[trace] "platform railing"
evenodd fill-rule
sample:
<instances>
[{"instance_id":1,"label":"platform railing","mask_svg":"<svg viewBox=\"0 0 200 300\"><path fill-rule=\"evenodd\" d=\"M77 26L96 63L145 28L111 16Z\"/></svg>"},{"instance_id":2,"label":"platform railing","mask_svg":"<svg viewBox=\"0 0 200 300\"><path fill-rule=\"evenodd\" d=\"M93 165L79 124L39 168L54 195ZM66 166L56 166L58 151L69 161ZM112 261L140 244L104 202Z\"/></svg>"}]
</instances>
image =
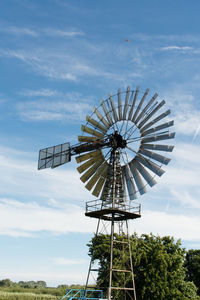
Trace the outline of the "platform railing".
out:
<instances>
[{"instance_id":1,"label":"platform railing","mask_svg":"<svg viewBox=\"0 0 200 300\"><path fill-rule=\"evenodd\" d=\"M93 290L87 289L89 290L83 289L68 289L67 288L66 293L61 299L62 300L74 300L72 299L79 300L98 300L103 299L103 291L101 290Z\"/></svg>"},{"instance_id":2,"label":"platform railing","mask_svg":"<svg viewBox=\"0 0 200 300\"><path fill-rule=\"evenodd\" d=\"M124 199L121 199L121 202L118 198L118 202L113 204L110 202L99 199L95 199L97 200L94 200L86 202L86 213L98 211L105 209L112 209L112 208L129 212L137 214L141 214L141 204L135 202L129 201L124 201Z\"/></svg>"}]
</instances>

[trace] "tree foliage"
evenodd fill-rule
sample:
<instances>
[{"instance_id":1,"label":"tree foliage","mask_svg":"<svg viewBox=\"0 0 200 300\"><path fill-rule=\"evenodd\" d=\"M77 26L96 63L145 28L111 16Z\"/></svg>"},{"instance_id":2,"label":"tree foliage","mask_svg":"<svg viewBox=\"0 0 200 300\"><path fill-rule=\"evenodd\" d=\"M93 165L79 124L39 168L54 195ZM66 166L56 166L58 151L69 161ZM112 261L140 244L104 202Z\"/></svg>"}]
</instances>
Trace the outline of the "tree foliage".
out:
<instances>
[{"instance_id":1,"label":"tree foliage","mask_svg":"<svg viewBox=\"0 0 200 300\"><path fill-rule=\"evenodd\" d=\"M137 299L146 300L176 300L197 299L196 288L193 283L185 280L186 273L184 266L185 249L181 248L181 244L180 241L175 242L173 238L168 236L162 237L144 234L139 237L135 233L131 238L131 244L133 264L134 268L135 280ZM99 287L103 287L108 286L108 273L110 257L110 235L99 235L94 237L89 245L89 254L94 260L98 260L100 267L97 280ZM114 258L117 262L119 268L122 261L118 260L120 250L118 248L114 248ZM115 238L121 238L115 234ZM112 281L116 281L114 277ZM130 279L130 285L131 283L131 277Z\"/></svg>"},{"instance_id":2,"label":"tree foliage","mask_svg":"<svg viewBox=\"0 0 200 300\"><path fill-rule=\"evenodd\" d=\"M185 261L186 273L186 278L188 281L192 281L196 285L198 289L197 293L200 295L200 250L196 250L192 249L187 252Z\"/></svg>"}]
</instances>

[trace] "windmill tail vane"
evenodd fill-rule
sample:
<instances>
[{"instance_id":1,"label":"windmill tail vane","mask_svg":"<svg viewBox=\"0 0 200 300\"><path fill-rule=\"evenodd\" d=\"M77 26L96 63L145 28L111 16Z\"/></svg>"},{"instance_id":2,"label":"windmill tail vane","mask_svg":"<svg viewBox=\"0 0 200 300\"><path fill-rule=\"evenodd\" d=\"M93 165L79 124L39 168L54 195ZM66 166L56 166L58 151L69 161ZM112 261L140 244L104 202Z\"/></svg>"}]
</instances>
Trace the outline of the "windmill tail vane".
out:
<instances>
[{"instance_id":1,"label":"windmill tail vane","mask_svg":"<svg viewBox=\"0 0 200 300\"><path fill-rule=\"evenodd\" d=\"M115 148L119 147L119 143L124 148L126 144L126 141L122 139L122 138L118 133L116 130L115 133L106 137L102 139L96 139L92 142L79 143L71 147L70 148L70 143L66 143L57 145L42 149L39 152L38 166L38 170L44 169L47 168L55 168L61 165L71 161L71 156L99 149L103 149L107 147L110 147Z\"/></svg>"}]
</instances>

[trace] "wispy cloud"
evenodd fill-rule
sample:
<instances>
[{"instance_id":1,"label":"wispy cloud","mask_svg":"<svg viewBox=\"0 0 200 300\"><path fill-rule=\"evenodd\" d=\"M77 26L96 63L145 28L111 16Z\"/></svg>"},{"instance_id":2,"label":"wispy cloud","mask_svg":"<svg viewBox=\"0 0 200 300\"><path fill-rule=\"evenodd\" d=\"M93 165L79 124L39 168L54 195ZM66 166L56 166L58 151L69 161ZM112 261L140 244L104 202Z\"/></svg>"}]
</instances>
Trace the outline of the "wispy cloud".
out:
<instances>
[{"instance_id":1,"label":"wispy cloud","mask_svg":"<svg viewBox=\"0 0 200 300\"><path fill-rule=\"evenodd\" d=\"M31 199L38 199L38 202L45 202L54 199L61 202L65 201L67 198L70 203L73 201L82 201L83 198L91 198L89 193L80 182L79 175L75 169L61 167L53 170L47 169L40 172L37 169L37 165L38 153L28 153L21 151L15 151L9 148L0 147L0 193L6 197L13 198L18 197L25 200L28 198L31 202Z\"/></svg>"},{"instance_id":2,"label":"wispy cloud","mask_svg":"<svg viewBox=\"0 0 200 300\"><path fill-rule=\"evenodd\" d=\"M27 28L21 27L11 26L9 27L2 27L0 28L0 32L4 32L10 34L20 36L24 36L37 37L38 35L37 31Z\"/></svg>"},{"instance_id":3,"label":"wispy cloud","mask_svg":"<svg viewBox=\"0 0 200 300\"><path fill-rule=\"evenodd\" d=\"M24 90L18 93L21 95L31 97L46 97L57 96L61 94L58 91L49 89L42 89L38 90Z\"/></svg>"},{"instance_id":4,"label":"wispy cloud","mask_svg":"<svg viewBox=\"0 0 200 300\"><path fill-rule=\"evenodd\" d=\"M95 231L96 224L95 220L89 219L84 216L84 211L77 206L75 207L69 205L68 208L56 209L45 207L32 202L27 203L23 203L15 200L1 199L0 204L0 235L32 237L46 231L56 234L65 234L68 232L91 233ZM156 211L148 211L143 211L142 220L137 220L136 224L131 223L132 233L134 229L140 234L153 232L154 234L158 234L162 236L169 235L189 241L199 241L199 234L200 222L199 217L191 216L183 213L177 214L172 214ZM73 264L79 264L80 261L69 260L64 258L54 258L54 263L62 265Z\"/></svg>"},{"instance_id":5,"label":"wispy cloud","mask_svg":"<svg viewBox=\"0 0 200 300\"><path fill-rule=\"evenodd\" d=\"M70 37L83 36L84 34L84 32L76 30L77 29L62 29L50 28L33 30L33 29L23 27L11 26L5 27L1 26L0 31L1 32L17 36L28 36L33 37L46 36L44 35L55 37Z\"/></svg>"},{"instance_id":6,"label":"wispy cloud","mask_svg":"<svg viewBox=\"0 0 200 300\"><path fill-rule=\"evenodd\" d=\"M66 64L71 61L70 60L70 56L66 55L64 57L61 54L59 58L55 58L55 56L53 53L49 53L49 55L45 54L42 50L37 53L37 50L35 53L28 51L18 51L6 49L0 49L0 56L3 57L14 58L20 60L28 65L29 65L37 72L43 75L53 79L76 81L76 75L75 75L70 72L66 71L68 69ZM65 60L61 63L58 62L62 60L62 58Z\"/></svg>"},{"instance_id":7,"label":"wispy cloud","mask_svg":"<svg viewBox=\"0 0 200 300\"><path fill-rule=\"evenodd\" d=\"M198 191L200 172L200 161L199 159L200 155L200 151L199 146L186 143L179 143L177 142L172 155L173 164L168 169L165 175L165 179L163 184L169 186L173 190L177 190L178 192L183 194L185 191L189 191L194 192L196 188Z\"/></svg>"},{"instance_id":8,"label":"wispy cloud","mask_svg":"<svg viewBox=\"0 0 200 300\"><path fill-rule=\"evenodd\" d=\"M170 51L174 50L181 51L186 51L194 49L192 48L194 47L186 46L164 46L166 47L162 47L161 50L166 51Z\"/></svg>"},{"instance_id":9,"label":"wispy cloud","mask_svg":"<svg viewBox=\"0 0 200 300\"><path fill-rule=\"evenodd\" d=\"M82 36L85 34L81 31L71 30L62 30L51 28L47 28L49 29L44 29L43 32L48 35L50 36L59 37L69 37Z\"/></svg>"},{"instance_id":10,"label":"wispy cloud","mask_svg":"<svg viewBox=\"0 0 200 300\"><path fill-rule=\"evenodd\" d=\"M195 198L196 197L192 196L188 190L182 189L182 191L178 190L180 189L175 190L173 187L170 192L174 197L174 199L185 206L185 207L190 208L200 209L200 206L199 195Z\"/></svg>"},{"instance_id":11,"label":"wispy cloud","mask_svg":"<svg viewBox=\"0 0 200 300\"><path fill-rule=\"evenodd\" d=\"M85 115L91 110L91 105L87 103L76 102L72 102L68 99L64 101L48 102L41 100L40 102L36 101L32 101L27 103L25 102L17 104L17 110L19 115L22 120L27 121L58 121L73 122L79 121L85 119Z\"/></svg>"},{"instance_id":12,"label":"wispy cloud","mask_svg":"<svg viewBox=\"0 0 200 300\"><path fill-rule=\"evenodd\" d=\"M69 205L59 209L48 207L43 206L38 204L34 202L28 202L24 203L16 200L0 199L0 235L7 235L16 237L19 236L30 237L35 236L43 232L50 232L53 234L66 234L67 232L92 233L95 229L95 221L90 220L85 218L84 211L79 206L73 205Z\"/></svg>"},{"instance_id":13,"label":"wispy cloud","mask_svg":"<svg viewBox=\"0 0 200 300\"><path fill-rule=\"evenodd\" d=\"M132 230L136 230L136 232L140 234L144 233L150 233L157 234L161 236L169 235L179 239L190 241L200 241L199 229L200 227L200 221L199 216L192 216L185 214L185 215L180 213L178 214L168 213L156 211L150 211L148 210L143 212L142 218L137 220L137 223L132 224Z\"/></svg>"},{"instance_id":14,"label":"wispy cloud","mask_svg":"<svg viewBox=\"0 0 200 300\"><path fill-rule=\"evenodd\" d=\"M179 134L187 136L193 135L194 137L200 125L200 109L198 103L199 96L191 92L191 85L190 83L188 90L186 86L175 85L175 87L172 87L170 91L165 92L164 90L163 94L167 102L167 105L171 108L175 122L175 126L177 134ZM191 141L192 143L192 139L191 137Z\"/></svg>"}]
</instances>

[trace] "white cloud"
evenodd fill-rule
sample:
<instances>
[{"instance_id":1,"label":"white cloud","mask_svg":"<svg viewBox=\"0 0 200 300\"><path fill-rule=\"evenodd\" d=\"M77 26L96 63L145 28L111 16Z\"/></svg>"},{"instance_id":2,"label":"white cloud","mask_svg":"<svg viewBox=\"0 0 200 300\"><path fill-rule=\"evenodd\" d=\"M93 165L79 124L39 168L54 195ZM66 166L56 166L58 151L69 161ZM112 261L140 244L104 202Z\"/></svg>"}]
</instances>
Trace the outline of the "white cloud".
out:
<instances>
[{"instance_id":1,"label":"white cloud","mask_svg":"<svg viewBox=\"0 0 200 300\"><path fill-rule=\"evenodd\" d=\"M194 94L187 90L187 88L184 90L182 86L177 85L179 86L174 85L176 86L172 88L171 87L170 94L168 90L167 92L163 91L162 95L163 94L167 102L167 106L171 108L173 114L173 118L175 122L175 127L177 134L181 134L187 136L193 135L194 136L200 123L200 110L197 105L198 101L198 97L197 99ZM192 141L192 136L191 138L191 143Z\"/></svg>"},{"instance_id":2,"label":"white cloud","mask_svg":"<svg viewBox=\"0 0 200 300\"><path fill-rule=\"evenodd\" d=\"M20 118L24 121L55 121L67 119L66 115L65 115L61 113L52 112L44 111L34 110L31 110L27 111L20 111L20 114L19 112Z\"/></svg>"},{"instance_id":3,"label":"white cloud","mask_svg":"<svg viewBox=\"0 0 200 300\"><path fill-rule=\"evenodd\" d=\"M5 199L0 201L0 234L2 235L31 237L32 236L37 235L44 231L48 231L54 234L65 234L69 232L90 233L94 232L97 223L95 219L89 219L84 216L84 212L77 206L70 205L66 208L58 209L45 207L32 202L30 203L23 203L18 201ZM147 210L142 213L142 218L130 223L131 227L131 233L135 230L140 234L147 233L159 234L160 236L169 235L179 238L186 241L200 241L200 220L198 216L192 216L185 214L172 214L164 212ZM67 259L60 257L53 259L54 263L62 265L73 264L77 264L82 263L79 261Z\"/></svg>"},{"instance_id":4,"label":"white cloud","mask_svg":"<svg viewBox=\"0 0 200 300\"><path fill-rule=\"evenodd\" d=\"M189 193L195 200L198 196L197 192L198 192L199 181L200 175L200 161L199 159L200 155L200 151L199 146L191 144L183 143L179 143L177 142L172 154L173 165L168 168L165 176L164 183L160 182L161 186L163 184L168 186L174 196L174 191L178 192L183 197Z\"/></svg>"},{"instance_id":5,"label":"white cloud","mask_svg":"<svg viewBox=\"0 0 200 300\"><path fill-rule=\"evenodd\" d=\"M38 235L41 231L42 232L46 231L55 234L65 234L69 232L90 233L95 230L95 222L90 220L84 216L84 211L79 206L75 205L65 205L61 208L54 208L42 206L35 202L28 202L24 203L19 201L6 199L0 199L0 235L6 235L16 237L22 236L26 237Z\"/></svg>"},{"instance_id":6,"label":"white cloud","mask_svg":"<svg viewBox=\"0 0 200 300\"><path fill-rule=\"evenodd\" d=\"M161 236L169 235L173 236L177 239L188 241L200 241L200 220L199 216L193 216L187 215L187 211L184 216L183 214L171 214L163 212L155 211L151 211L147 210L142 213L141 219L137 219L131 226L132 230L135 230L139 234L146 233L150 233L157 234Z\"/></svg>"},{"instance_id":7,"label":"white cloud","mask_svg":"<svg viewBox=\"0 0 200 300\"><path fill-rule=\"evenodd\" d=\"M21 50L0 49L0 56L5 57L18 59L22 61L33 68L35 71L43 75L53 79L76 81L76 75L72 74L72 72L68 72L65 70L68 70L67 64L69 63L70 64L70 68L73 72L72 66L73 66L71 62L70 63L70 58L72 61L72 57L65 55L65 59L61 53L59 57L55 57L55 53L50 53L46 51L48 50L43 51L39 50L35 50L34 52Z\"/></svg>"},{"instance_id":8,"label":"white cloud","mask_svg":"<svg viewBox=\"0 0 200 300\"><path fill-rule=\"evenodd\" d=\"M190 164L186 166L189 167L190 165L190 167L196 170L198 170L200 166L200 159L199 161L200 154L200 150L199 146L192 144L177 142L173 152L173 155L179 164L185 163L183 164Z\"/></svg>"},{"instance_id":9,"label":"white cloud","mask_svg":"<svg viewBox=\"0 0 200 300\"><path fill-rule=\"evenodd\" d=\"M44 32L46 34L51 36L66 37L82 36L85 34L81 31L71 30L62 30L50 28L49 29L45 29Z\"/></svg>"},{"instance_id":10,"label":"white cloud","mask_svg":"<svg viewBox=\"0 0 200 300\"><path fill-rule=\"evenodd\" d=\"M200 204L199 197L196 198L190 194L190 192L183 189L181 192L178 188L176 191L173 187L172 189L170 189L171 194L173 195L175 200L178 201L186 207L191 208L200 209Z\"/></svg>"},{"instance_id":11,"label":"white cloud","mask_svg":"<svg viewBox=\"0 0 200 300\"><path fill-rule=\"evenodd\" d=\"M192 50L193 48L194 47L186 46L165 46L167 47L163 47L160 49L164 51L179 50L184 51L188 50Z\"/></svg>"},{"instance_id":12,"label":"white cloud","mask_svg":"<svg viewBox=\"0 0 200 300\"><path fill-rule=\"evenodd\" d=\"M49 89L41 89L39 90L24 90L19 93L21 95L31 97L49 97L61 95L60 94L58 91Z\"/></svg>"},{"instance_id":13,"label":"white cloud","mask_svg":"<svg viewBox=\"0 0 200 300\"><path fill-rule=\"evenodd\" d=\"M80 182L79 175L75 168L71 170L69 164L66 168L62 167L55 169L48 169L40 171L37 170L37 161L38 155L35 153L27 153L18 151L14 151L8 148L0 147L0 179L1 183L0 188L0 193L6 197L13 198L18 197L28 199L36 199L46 201L53 198L59 201L76 201L82 201L82 199L88 199L89 193Z\"/></svg>"},{"instance_id":14,"label":"white cloud","mask_svg":"<svg viewBox=\"0 0 200 300\"><path fill-rule=\"evenodd\" d=\"M57 37L71 37L82 36L85 34L81 31L80 31L73 29L67 30L51 28L41 29L43 30L38 29L37 31L29 28L13 26L8 26L10 27L2 27L0 28L0 32L2 32L13 35L18 36L24 36L37 37L41 35L45 35Z\"/></svg>"},{"instance_id":15,"label":"white cloud","mask_svg":"<svg viewBox=\"0 0 200 300\"><path fill-rule=\"evenodd\" d=\"M61 101L56 101L51 102L43 100L40 101L22 102L17 105L18 114L22 120L41 121L63 120L73 122L79 120L85 119L86 114L91 110L90 104L76 101L74 98L72 102L66 95L66 99Z\"/></svg>"},{"instance_id":16,"label":"white cloud","mask_svg":"<svg viewBox=\"0 0 200 300\"><path fill-rule=\"evenodd\" d=\"M73 46L74 52L71 47L63 50L59 49L42 49L39 47L33 50L20 50L0 49L0 56L10 58L14 58L20 60L32 68L36 72L46 77L53 79L60 80L75 81L84 80L88 77L95 76L96 78L107 79L117 82L124 82L131 81L135 78L141 78L143 74L140 70L136 69L133 73L133 69L128 70L124 73L119 71L119 70L116 64L113 68L108 67L108 65L103 62L102 64L101 53L110 60L111 50L110 48L105 52L106 45L99 45L99 53L97 54L95 49L88 43L84 42L82 45L82 49L80 49L80 44ZM95 61L91 60L92 55L96 57Z\"/></svg>"}]
</instances>

